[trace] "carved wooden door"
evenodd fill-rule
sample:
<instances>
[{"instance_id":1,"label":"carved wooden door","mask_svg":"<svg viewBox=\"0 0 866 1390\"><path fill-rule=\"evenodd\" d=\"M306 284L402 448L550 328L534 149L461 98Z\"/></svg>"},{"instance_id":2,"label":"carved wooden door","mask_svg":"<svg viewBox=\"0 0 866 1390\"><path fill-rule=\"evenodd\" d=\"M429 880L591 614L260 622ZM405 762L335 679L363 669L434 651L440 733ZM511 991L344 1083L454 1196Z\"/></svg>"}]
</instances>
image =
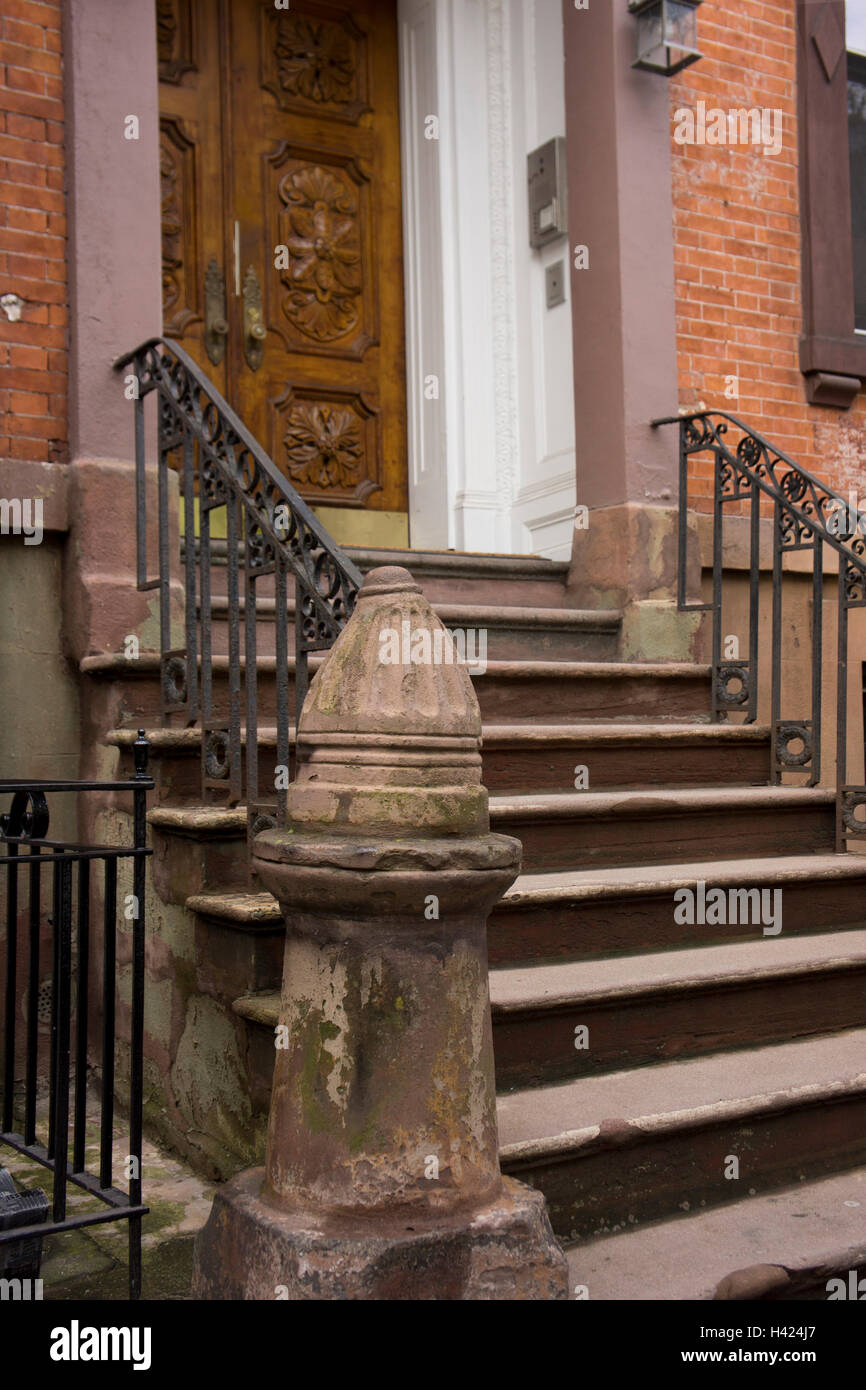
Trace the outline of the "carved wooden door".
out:
<instances>
[{"instance_id":1,"label":"carved wooden door","mask_svg":"<svg viewBox=\"0 0 866 1390\"><path fill-rule=\"evenodd\" d=\"M391 0L293 0L290 9L279 9L269 0L158 0L161 86L165 331L186 345L301 494L316 505L404 513L407 508L404 336L396 6ZM225 279L225 316L219 311L220 277Z\"/></svg>"}]
</instances>

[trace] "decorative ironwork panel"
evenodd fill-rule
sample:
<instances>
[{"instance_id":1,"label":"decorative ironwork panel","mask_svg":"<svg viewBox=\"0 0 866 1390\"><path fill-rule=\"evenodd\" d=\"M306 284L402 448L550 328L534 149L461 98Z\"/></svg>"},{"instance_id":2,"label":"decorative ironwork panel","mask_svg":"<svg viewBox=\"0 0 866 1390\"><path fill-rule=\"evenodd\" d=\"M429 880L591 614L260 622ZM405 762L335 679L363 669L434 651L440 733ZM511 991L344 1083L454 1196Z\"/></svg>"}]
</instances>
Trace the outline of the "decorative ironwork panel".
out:
<instances>
[{"instance_id":1,"label":"decorative ironwork panel","mask_svg":"<svg viewBox=\"0 0 866 1390\"><path fill-rule=\"evenodd\" d=\"M814 750L813 729L812 721L808 720L793 721L785 720L777 722L774 728L774 742L777 770L806 770L811 764ZM799 742L803 747L794 750L791 745Z\"/></svg>"},{"instance_id":2,"label":"decorative ironwork panel","mask_svg":"<svg viewBox=\"0 0 866 1390\"><path fill-rule=\"evenodd\" d=\"M862 819L858 818L856 814L858 808L863 807L866 813L866 787L854 787L846 786L841 789L841 817L845 836L852 836L856 838L866 838L866 816Z\"/></svg>"},{"instance_id":3,"label":"decorative ironwork panel","mask_svg":"<svg viewBox=\"0 0 866 1390\"><path fill-rule=\"evenodd\" d=\"M723 661L715 667L713 681L714 704L716 709L738 709L748 704L751 696L752 678L749 663L736 661ZM739 682L738 686L732 688L732 682Z\"/></svg>"}]
</instances>

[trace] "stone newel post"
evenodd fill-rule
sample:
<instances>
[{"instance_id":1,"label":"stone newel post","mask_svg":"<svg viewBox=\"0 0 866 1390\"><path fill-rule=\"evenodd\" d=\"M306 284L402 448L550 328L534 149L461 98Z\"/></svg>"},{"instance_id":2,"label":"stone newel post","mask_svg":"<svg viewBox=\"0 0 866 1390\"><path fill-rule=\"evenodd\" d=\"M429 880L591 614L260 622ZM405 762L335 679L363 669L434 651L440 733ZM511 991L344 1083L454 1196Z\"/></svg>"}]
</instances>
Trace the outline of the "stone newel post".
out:
<instances>
[{"instance_id":1,"label":"stone newel post","mask_svg":"<svg viewBox=\"0 0 866 1390\"><path fill-rule=\"evenodd\" d=\"M198 1239L193 1295L204 1298L456 1299L566 1297L566 1268L539 1194L500 1175L486 949L486 916L519 872L520 842L489 833L487 795L481 784L480 715L472 685L437 617L406 570L390 566L369 573L351 619L312 683L299 726L298 776L289 793L287 830L266 832L255 841L255 865L263 884L278 897L286 924L285 962L265 1168L244 1173L218 1193L210 1219Z\"/></svg>"}]
</instances>

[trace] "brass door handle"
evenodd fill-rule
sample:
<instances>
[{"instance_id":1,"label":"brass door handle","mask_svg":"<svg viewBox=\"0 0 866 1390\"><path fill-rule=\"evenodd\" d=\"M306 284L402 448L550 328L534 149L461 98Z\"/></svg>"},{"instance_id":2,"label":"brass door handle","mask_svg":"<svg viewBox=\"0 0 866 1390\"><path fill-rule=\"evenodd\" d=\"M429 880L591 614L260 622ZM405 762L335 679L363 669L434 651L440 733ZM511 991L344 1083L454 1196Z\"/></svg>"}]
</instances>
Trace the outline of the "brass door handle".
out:
<instances>
[{"instance_id":1,"label":"brass door handle","mask_svg":"<svg viewBox=\"0 0 866 1390\"><path fill-rule=\"evenodd\" d=\"M229 330L226 314L225 281L216 259L211 257L205 277L205 348L209 359L213 365L218 365L224 357L226 340Z\"/></svg>"},{"instance_id":2,"label":"brass door handle","mask_svg":"<svg viewBox=\"0 0 866 1390\"><path fill-rule=\"evenodd\" d=\"M267 330L263 322L261 288L254 268L251 264L246 270L243 281L244 356L250 369L256 371L261 365L263 357L263 348L262 343L267 334Z\"/></svg>"}]
</instances>

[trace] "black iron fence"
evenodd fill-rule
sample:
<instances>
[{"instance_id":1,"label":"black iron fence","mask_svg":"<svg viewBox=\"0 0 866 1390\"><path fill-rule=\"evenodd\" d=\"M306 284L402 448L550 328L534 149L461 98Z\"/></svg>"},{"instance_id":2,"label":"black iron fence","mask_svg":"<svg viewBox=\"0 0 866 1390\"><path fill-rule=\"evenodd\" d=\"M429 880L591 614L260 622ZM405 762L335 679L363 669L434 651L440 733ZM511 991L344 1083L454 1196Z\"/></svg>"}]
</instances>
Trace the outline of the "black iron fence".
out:
<instances>
[{"instance_id":1,"label":"black iron fence","mask_svg":"<svg viewBox=\"0 0 866 1390\"><path fill-rule=\"evenodd\" d=\"M308 654L329 649L351 613L363 577L191 358L172 340L151 339L117 361L116 369L125 373L134 400L137 495L137 588L159 591L161 708L164 723L174 718L201 728L201 783L204 800L247 806L249 836L282 823L290 757L291 687L294 682L294 707L299 713L308 689ZM148 578L148 453L145 406L150 395L156 395L157 576ZM177 519L170 502L170 472L177 472L182 503L183 599L182 644L172 640L172 585L177 583L181 544L175 547ZM262 688L267 682L268 718L276 721L276 777L261 787L257 743ZM273 651L260 651L259 603L273 623ZM223 650L214 650L218 617ZM224 592L215 591L215 575L224 583ZM294 626L294 652L290 654L290 629Z\"/></svg>"},{"instance_id":2,"label":"black iron fence","mask_svg":"<svg viewBox=\"0 0 866 1390\"><path fill-rule=\"evenodd\" d=\"M0 1246L106 1222L129 1221L129 1295L135 1300L141 1293L141 1218L148 1211L141 1198L145 927L146 795L155 785L147 770L149 745L141 730L134 746L134 778L126 781L0 781L0 798L12 794L11 810L0 817L0 865L5 896L5 984L2 1023L3 1055L0 1142L52 1172L52 1205L47 1222L0 1231ZM133 805L133 842L131 846L81 845L49 839L49 793L132 793ZM128 1081L124 1109L130 1131L124 1168L127 1192L115 1185L113 1150L116 1086L118 931L121 911L131 933L131 988L128 1037ZM95 1129L88 1116L88 1070L92 1062L89 1034L93 1025L102 1042L98 1052L101 1093L96 1131L99 1145L98 1173L87 1171L86 1142ZM98 1199L105 1208L72 1215L68 1210L69 1183ZM101 961L95 959L91 905L97 894L102 900ZM118 865L126 859L132 862L132 894L118 902ZM40 1041L40 1013L51 1021L49 1039ZM50 959L51 977L48 1001L41 974ZM37 1112L47 1083L47 1121ZM98 999L91 994L92 981L98 981Z\"/></svg>"},{"instance_id":3,"label":"black iron fence","mask_svg":"<svg viewBox=\"0 0 866 1390\"><path fill-rule=\"evenodd\" d=\"M769 668L769 710L771 737L770 782L778 785L785 774L800 774L810 787L822 780L822 729L825 682L835 680L835 766L832 779L837 799L837 850L866 837L866 821L858 813L866 809L866 786L849 783L849 712L848 671L851 640L849 617L853 609L866 608L866 516L850 501L819 480L734 415L714 410L655 420L653 426L679 425L678 607L684 611L709 612L712 622L712 714L717 722L739 711L748 723L757 720L761 676ZM713 487L712 540L712 595L709 602L690 602L687 593L689 458L704 454L712 459ZM784 562L797 553L806 555L810 578L809 679L804 683L783 680ZM727 523L736 514L746 523L748 541L748 628L742 656L725 654L725 591ZM762 520L770 526L772 538L772 593L769 652L763 651L759 632ZM824 604L829 574L836 570L836 635L833 664L825 657Z\"/></svg>"}]
</instances>

